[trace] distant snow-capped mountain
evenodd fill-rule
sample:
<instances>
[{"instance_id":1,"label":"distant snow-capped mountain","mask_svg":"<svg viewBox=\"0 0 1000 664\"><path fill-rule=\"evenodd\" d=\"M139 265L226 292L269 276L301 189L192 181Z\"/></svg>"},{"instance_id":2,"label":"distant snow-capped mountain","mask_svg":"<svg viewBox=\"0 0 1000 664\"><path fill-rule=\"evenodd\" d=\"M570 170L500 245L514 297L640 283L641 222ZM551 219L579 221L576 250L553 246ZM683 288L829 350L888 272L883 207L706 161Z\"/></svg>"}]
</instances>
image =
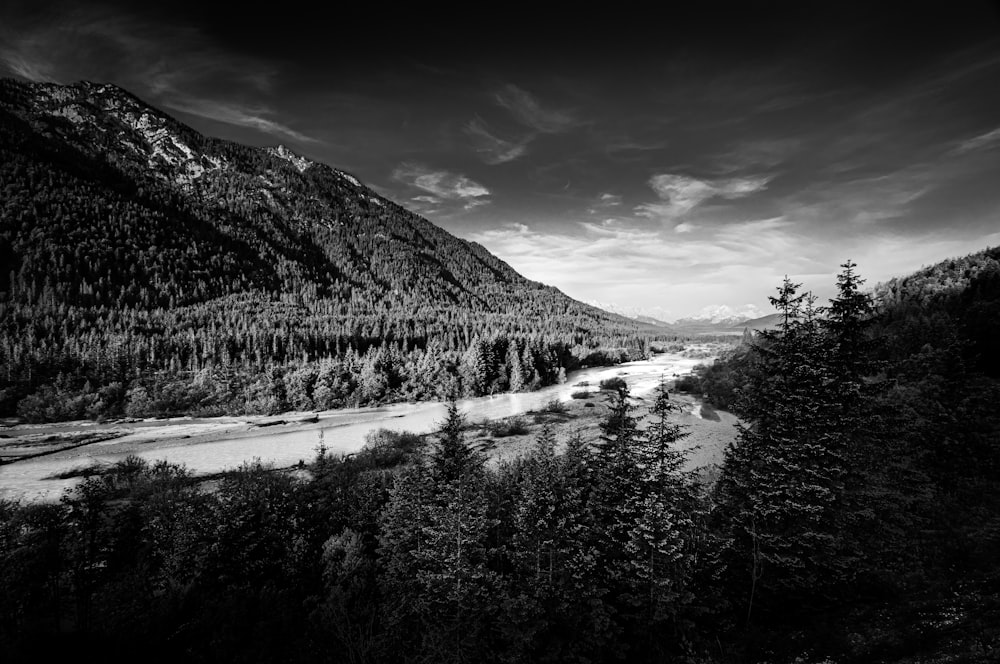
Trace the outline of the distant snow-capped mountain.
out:
<instances>
[{"instance_id":1,"label":"distant snow-capped mountain","mask_svg":"<svg viewBox=\"0 0 1000 664\"><path fill-rule=\"evenodd\" d=\"M606 311L637 320L654 324L666 325L729 326L737 325L764 316L757 306L750 304L734 307L727 305L718 305L706 306L698 314L679 318L671 314L670 310L663 307L650 307L626 306L592 300L585 303L597 307Z\"/></svg>"},{"instance_id":2,"label":"distant snow-capped mountain","mask_svg":"<svg viewBox=\"0 0 1000 664\"><path fill-rule=\"evenodd\" d=\"M726 305L705 306L697 315L675 320L675 324L690 323L722 325L735 325L764 316L760 309L752 304L746 304L738 307L733 307Z\"/></svg>"},{"instance_id":3,"label":"distant snow-capped mountain","mask_svg":"<svg viewBox=\"0 0 1000 664\"><path fill-rule=\"evenodd\" d=\"M671 317L670 310L660 307L646 307L626 306L603 302L596 300L589 300L584 303L596 307L605 311L636 320L656 325L666 325L666 321Z\"/></svg>"}]
</instances>

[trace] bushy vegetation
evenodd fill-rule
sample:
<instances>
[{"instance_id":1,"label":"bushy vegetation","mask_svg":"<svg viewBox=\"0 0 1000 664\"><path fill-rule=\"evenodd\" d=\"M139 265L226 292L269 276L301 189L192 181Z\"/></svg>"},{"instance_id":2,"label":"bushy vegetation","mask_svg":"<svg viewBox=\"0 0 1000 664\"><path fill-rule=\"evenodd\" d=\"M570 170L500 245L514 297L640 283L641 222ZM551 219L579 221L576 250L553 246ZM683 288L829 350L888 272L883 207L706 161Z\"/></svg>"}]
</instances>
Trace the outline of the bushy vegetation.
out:
<instances>
[{"instance_id":1,"label":"bushy vegetation","mask_svg":"<svg viewBox=\"0 0 1000 664\"><path fill-rule=\"evenodd\" d=\"M568 412L568 405L558 399L551 399L544 406L543 412L555 414L562 414Z\"/></svg>"},{"instance_id":2,"label":"bushy vegetation","mask_svg":"<svg viewBox=\"0 0 1000 664\"><path fill-rule=\"evenodd\" d=\"M59 505L0 504L0 576L5 592L0 600L0 653L13 662L58 643L61 634L85 635L110 650L142 641L157 659L186 658L191 652L208 661L307 661L340 657L348 648L362 661L442 660L521 661L541 656L611 658L627 653L641 657L684 651L695 550L688 548L706 518L704 489L679 467L684 457L672 447L685 433L664 419L672 409L664 386L646 428L635 419L627 388L608 396L611 412L596 450L574 437L558 456L551 429L544 426L530 455L492 470L464 439L465 422L453 403L434 441L386 430L374 431L359 454L331 457L322 446L307 476L291 476L252 462L222 477L215 491L205 492L182 467L130 458L79 484Z\"/></svg>"},{"instance_id":3,"label":"bushy vegetation","mask_svg":"<svg viewBox=\"0 0 1000 664\"><path fill-rule=\"evenodd\" d=\"M876 309L847 263L830 307L822 308L787 280L773 301L787 319L779 329L749 339L732 370L739 386L733 408L744 422L713 483L686 472L676 445L685 432L670 419L677 408L661 384L645 422L637 421L627 386L604 391L607 407L597 446L572 436L559 454L550 427L543 426L530 455L494 466L464 439L465 422L453 404L438 434L428 440L406 433L375 431L359 453L341 458L321 450L306 474L288 475L251 463L223 477L207 492L180 467L132 458L87 479L56 505L0 504L0 646L5 662L34 657L55 644L84 643L110 653L141 643L167 660L252 661L340 659L349 651L354 661L547 661L840 662L993 661L1000 647L1000 537L1000 419L995 410L1000 382L978 367L974 344L958 343L968 314L953 300ZM999 293L981 288L973 307L988 306Z\"/></svg>"},{"instance_id":4,"label":"bushy vegetation","mask_svg":"<svg viewBox=\"0 0 1000 664\"><path fill-rule=\"evenodd\" d=\"M492 437L497 438L527 434L529 430L527 420L519 416L512 417L491 421L487 426L487 430Z\"/></svg>"},{"instance_id":5,"label":"bushy vegetation","mask_svg":"<svg viewBox=\"0 0 1000 664\"><path fill-rule=\"evenodd\" d=\"M618 376L601 380L599 384L600 391L612 391L620 389L627 386L626 380Z\"/></svg>"}]
</instances>

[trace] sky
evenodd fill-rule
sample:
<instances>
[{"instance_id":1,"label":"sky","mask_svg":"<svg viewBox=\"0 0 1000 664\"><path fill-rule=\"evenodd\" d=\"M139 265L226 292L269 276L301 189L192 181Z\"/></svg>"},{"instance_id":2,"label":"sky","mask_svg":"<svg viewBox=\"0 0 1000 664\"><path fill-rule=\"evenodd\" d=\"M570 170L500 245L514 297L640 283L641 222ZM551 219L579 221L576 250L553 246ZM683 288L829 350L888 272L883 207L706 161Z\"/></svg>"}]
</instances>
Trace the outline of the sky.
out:
<instances>
[{"instance_id":1,"label":"sky","mask_svg":"<svg viewBox=\"0 0 1000 664\"><path fill-rule=\"evenodd\" d=\"M460 237L478 242L527 277L555 286L574 298L669 321L720 307L768 313L768 298L786 275L824 299L831 296L839 265L851 258L870 285L949 258L1000 245L1000 2L701 3L702 10L664 4L655 12L625 3L549 12L543 3L389 8L372 3L330 4L332 14L294 0L257 7L182 0L166 3L0 0L0 76L67 83L83 80L115 83L208 135L255 145L285 145L299 154L353 173L369 186Z\"/></svg>"}]
</instances>

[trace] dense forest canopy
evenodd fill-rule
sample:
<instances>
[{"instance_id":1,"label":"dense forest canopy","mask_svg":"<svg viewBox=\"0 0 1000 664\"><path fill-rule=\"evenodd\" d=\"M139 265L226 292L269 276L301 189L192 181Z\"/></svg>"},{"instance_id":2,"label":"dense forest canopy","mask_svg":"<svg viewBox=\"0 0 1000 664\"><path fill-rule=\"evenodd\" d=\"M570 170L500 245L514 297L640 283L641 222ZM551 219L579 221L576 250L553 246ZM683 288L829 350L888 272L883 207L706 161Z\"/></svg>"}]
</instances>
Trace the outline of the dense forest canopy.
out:
<instances>
[{"instance_id":1,"label":"dense forest canopy","mask_svg":"<svg viewBox=\"0 0 1000 664\"><path fill-rule=\"evenodd\" d=\"M182 413L267 412L440 397L442 389L474 395L546 385L577 365L608 363L644 355L657 329L578 303L553 288L524 278L479 245L459 239L368 189L347 173L302 158L283 148L254 148L205 137L114 86L85 83L63 86L0 80L0 306L0 411L34 420Z\"/></svg>"},{"instance_id":2,"label":"dense forest canopy","mask_svg":"<svg viewBox=\"0 0 1000 664\"><path fill-rule=\"evenodd\" d=\"M663 382L641 417L626 384L607 385L599 441L590 445L572 433L558 445L547 423L526 456L496 465L466 440L463 416L453 404L433 438L377 431L360 454L335 458L322 450L306 470L287 474L249 463L208 488L180 467L131 458L69 491L59 505L0 503L0 649L13 662L61 650L133 658L136 647L164 661L538 662L862 663L995 662L1000 654L1000 381L986 331L996 324L1000 290L1000 252L993 249L866 291L856 265L846 262L837 280L837 295L825 306L787 278L771 299L783 321L777 329L746 336L742 346L696 379L711 399L726 397L742 423L717 473L691 473L676 445L686 433L671 417L676 406Z\"/></svg>"}]
</instances>

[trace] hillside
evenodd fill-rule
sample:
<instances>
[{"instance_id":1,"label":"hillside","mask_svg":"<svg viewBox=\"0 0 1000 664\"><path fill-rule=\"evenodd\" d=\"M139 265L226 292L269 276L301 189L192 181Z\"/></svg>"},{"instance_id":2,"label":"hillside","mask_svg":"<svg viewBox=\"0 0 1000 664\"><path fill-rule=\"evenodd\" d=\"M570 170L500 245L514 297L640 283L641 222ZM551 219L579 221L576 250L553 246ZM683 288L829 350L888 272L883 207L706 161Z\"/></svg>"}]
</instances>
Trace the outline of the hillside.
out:
<instances>
[{"instance_id":1,"label":"hillside","mask_svg":"<svg viewBox=\"0 0 1000 664\"><path fill-rule=\"evenodd\" d=\"M66 397L112 389L98 399L126 405L125 390L141 388L163 394L166 383L192 383L195 374L229 394L194 401L268 411L285 406L313 407L434 396L444 371L468 393L525 388L555 380L559 369L641 353L651 328L572 300L555 289L526 279L477 244L461 240L372 191L348 173L300 157L284 147L255 148L206 137L115 86L84 83L67 86L27 83L0 79L0 258L7 267L0 276L0 353L6 373L0 379L0 408L9 413L24 396L44 388ZM313 398L319 365L298 376L302 394L288 395L287 373L323 360L332 397ZM481 365L462 381L462 357L471 350ZM245 395L263 371L273 372L261 396ZM421 362L428 382L407 385ZM160 410L189 410L184 398ZM358 389L367 370L368 392Z\"/></svg>"},{"instance_id":2,"label":"hillside","mask_svg":"<svg viewBox=\"0 0 1000 664\"><path fill-rule=\"evenodd\" d=\"M964 257L948 259L904 277L891 280L875 287L873 292L880 310L880 326L886 335L897 339L890 349L892 359L932 352L959 354L967 366L994 378L1000 378L1000 354L995 341L1000 338L1000 247L994 247Z\"/></svg>"}]
</instances>

